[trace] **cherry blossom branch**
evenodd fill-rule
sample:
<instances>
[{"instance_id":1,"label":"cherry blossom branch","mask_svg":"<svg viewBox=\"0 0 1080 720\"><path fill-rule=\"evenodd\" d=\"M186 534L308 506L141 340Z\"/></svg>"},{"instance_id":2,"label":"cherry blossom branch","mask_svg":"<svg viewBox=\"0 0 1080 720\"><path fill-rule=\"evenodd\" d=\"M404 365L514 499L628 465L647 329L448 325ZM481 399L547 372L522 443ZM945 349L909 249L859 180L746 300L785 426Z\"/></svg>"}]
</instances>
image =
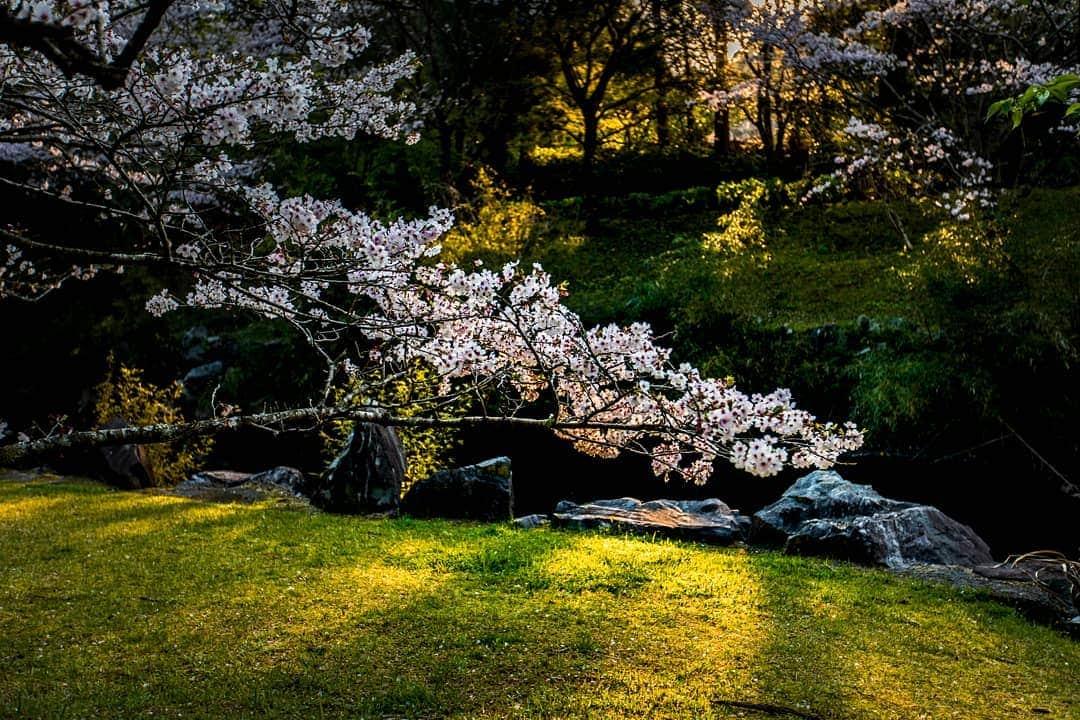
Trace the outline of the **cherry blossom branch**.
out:
<instances>
[{"instance_id":1,"label":"cherry blossom branch","mask_svg":"<svg viewBox=\"0 0 1080 720\"><path fill-rule=\"evenodd\" d=\"M39 52L51 61L66 75L80 74L89 77L105 90L115 90L123 85L133 64L160 23L166 12L176 0L151 0L138 26L119 55L112 61L105 60L81 42L74 27L17 18L7 11L0 11L0 43L28 48Z\"/></svg>"}]
</instances>

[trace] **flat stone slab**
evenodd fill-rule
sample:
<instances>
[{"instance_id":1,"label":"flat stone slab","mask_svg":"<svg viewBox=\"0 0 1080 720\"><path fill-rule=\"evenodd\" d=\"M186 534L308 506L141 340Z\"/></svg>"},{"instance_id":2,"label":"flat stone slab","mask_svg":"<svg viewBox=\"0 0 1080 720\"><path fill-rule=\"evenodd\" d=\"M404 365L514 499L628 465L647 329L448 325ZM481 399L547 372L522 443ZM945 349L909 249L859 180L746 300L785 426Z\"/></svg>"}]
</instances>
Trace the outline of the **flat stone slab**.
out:
<instances>
[{"instance_id":1,"label":"flat stone slab","mask_svg":"<svg viewBox=\"0 0 1080 720\"><path fill-rule=\"evenodd\" d=\"M1069 595L1035 581L1033 577L1021 571L1012 572L1010 568L993 565L978 566L974 568L951 565L912 565L892 570L897 574L925 581L946 584L956 588L973 590L984 593L990 598L1013 607L1032 620L1056 626L1075 636L1080 636L1080 610L1073 603Z\"/></svg>"},{"instance_id":2,"label":"flat stone slab","mask_svg":"<svg viewBox=\"0 0 1080 720\"><path fill-rule=\"evenodd\" d=\"M667 537L720 545L730 544L744 539L751 521L719 500L682 501L662 499L643 502L634 498L599 500L580 505L567 501L560 502L551 517L554 526L577 529L606 529L637 534L655 534Z\"/></svg>"},{"instance_id":3,"label":"flat stone slab","mask_svg":"<svg viewBox=\"0 0 1080 720\"><path fill-rule=\"evenodd\" d=\"M236 471L224 470L215 470L213 471L201 471L193 475L192 479L202 484L224 487L233 487L242 484L252 477L252 473L245 473Z\"/></svg>"},{"instance_id":4,"label":"flat stone slab","mask_svg":"<svg viewBox=\"0 0 1080 720\"><path fill-rule=\"evenodd\" d=\"M166 492L171 495L211 502L251 503L268 500L299 507L309 507L310 503L299 491L303 483L303 476L297 469L285 467L279 467L266 471L252 474L226 470L214 471L201 471Z\"/></svg>"}]
</instances>

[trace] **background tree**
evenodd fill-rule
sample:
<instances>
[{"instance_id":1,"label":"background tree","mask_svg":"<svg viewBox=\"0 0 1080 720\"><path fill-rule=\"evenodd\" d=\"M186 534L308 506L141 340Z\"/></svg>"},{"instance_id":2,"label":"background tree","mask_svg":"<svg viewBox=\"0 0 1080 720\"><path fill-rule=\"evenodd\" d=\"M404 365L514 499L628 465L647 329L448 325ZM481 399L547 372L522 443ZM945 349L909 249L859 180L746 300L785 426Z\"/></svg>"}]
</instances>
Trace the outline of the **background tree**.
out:
<instances>
[{"instance_id":1,"label":"background tree","mask_svg":"<svg viewBox=\"0 0 1080 720\"><path fill-rule=\"evenodd\" d=\"M582 149L583 171L586 177L591 175L598 151L607 139L602 132L602 122L613 115L644 103L654 87L659 38L649 22L650 4L644 3L604 0L592 3L565 2L552 0L541 7L542 40L552 49L559 73L549 85L550 90L567 102L577 114L581 133L571 133ZM636 121L624 119L619 131ZM641 82L628 82L631 77L637 79L648 78Z\"/></svg>"},{"instance_id":2,"label":"background tree","mask_svg":"<svg viewBox=\"0 0 1080 720\"><path fill-rule=\"evenodd\" d=\"M420 99L420 112L428 132L435 137L439 150L439 166L444 178L452 179L466 163L484 163L500 174L507 170L514 138L529 129L531 109L539 102L539 77L547 61L534 42L534 15L527 5L485 2L481 0L414 0L407 2L386 2L371 0L357 8L362 21L378 29L386 52L392 55L410 51L416 53L421 63L418 72L409 79L412 97Z\"/></svg>"}]
</instances>

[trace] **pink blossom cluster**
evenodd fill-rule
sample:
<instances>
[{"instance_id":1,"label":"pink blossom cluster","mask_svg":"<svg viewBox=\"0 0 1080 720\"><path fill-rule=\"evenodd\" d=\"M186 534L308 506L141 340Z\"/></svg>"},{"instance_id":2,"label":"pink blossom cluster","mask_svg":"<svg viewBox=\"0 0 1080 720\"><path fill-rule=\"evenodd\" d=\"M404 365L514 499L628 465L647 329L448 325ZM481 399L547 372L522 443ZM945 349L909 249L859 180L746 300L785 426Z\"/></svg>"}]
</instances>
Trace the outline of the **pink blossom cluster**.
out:
<instances>
[{"instance_id":1,"label":"pink blossom cluster","mask_svg":"<svg viewBox=\"0 0 1080 720\"><path fill-rule=\"evenodd\" d=\"M439 374L444 394L473 392L486 386L522 403L552 402L559 431L583 451L606 457L628 448L649 454L659 475L677 472L704 483L716 458L726 458L740 469L764 477L788 467L826 467L862 443L855 426L820 425L812 415L796 408L788 392L746 396L726 380L705 378L691 365L673 366L670 350L657 344L648 324L587 328L562 302L562 291L539 265L523 271L515 262L493 270L480 265L469 270L438 262L439 240L453 221L448 211L433 209L427 218L385 224L331 202L305 197L280 199L269 186L247 188L253 211L260 213L274 247L264 254L232 260L244 272L222 271L200 276L183 301L164 291L150 300L146 308L157 315L182 307L248 309L304 326L312 339L332 339L340 329L360 330L376 343L370 358L390 368L421 362Z\"/></svg>"}]
</instances>

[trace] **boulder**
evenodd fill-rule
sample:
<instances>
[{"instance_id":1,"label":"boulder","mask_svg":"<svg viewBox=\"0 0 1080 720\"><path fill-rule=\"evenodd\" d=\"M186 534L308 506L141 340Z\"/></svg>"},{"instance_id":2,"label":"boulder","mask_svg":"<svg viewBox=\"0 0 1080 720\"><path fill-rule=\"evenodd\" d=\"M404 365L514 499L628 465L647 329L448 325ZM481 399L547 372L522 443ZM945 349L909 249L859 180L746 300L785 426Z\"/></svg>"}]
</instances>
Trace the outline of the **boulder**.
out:
<instances>
[{"instance_id":1,"label":"boulder","mask_svg":"<svg viewBox=\"0 0 1080 720\"><path fill-rule=\"evenodd\" d=\"M505 521L513 518L513 500L511 462L508 457L497 457L477 464L455 469L440 471L412 485L403 497L401 507L402 511L414 517L432 517L466 519L486 521Z\"/></svg>"},{"instance_id":2,"label":"boulder","mask_svg":"<svg viewBox=\"0 0 1080 720\"><path fill-rule=\"evenodd\" d=\"M198 472L189 479L178 484L172 489L171 494L189 498L212 501L249 503L264 500L284 501L292 504L307 505L307 499L303 496L304 478L301 472L294 468L281 466L265 471L253 474L224 470Z\"/></svg>"},{"instance_id":3,"label":"boulder","mask_svg":"<svg viewBox=\"0 0 1080 720\"><path fill-rule=\"evenodd\" d=\"M934 507L885 498L868 486L850 483L833 471L817 471L801 478L777 501L754 515L751 537L754 541L783 545L786 553L827 556L865 564L901 568L916 564L933 565L973 566L993 562L989 547L971 528L956 521Z\"/></svg>"},{"instance_id":4,"label":"boulder","mask_svg":"<svg viewBox=\"0 0 1080 720\"><path fill-rule=\"evenodd\" d=\"M223 362L219 360L210 362L199 365L191 369L186 373L181 382L184 386L197 385L208 382L209 380L221 377L225 372L225 366Z\"/></svg>"},{"instance_id":5,"label":"boulder","mask_svg":"<svg viewBox=\"0 0 1080 720\"><path fill-rule=\"evenodd\" d=\"M523 529L533 529L550 525L551 523L551 517L545 514L531 514L514 519L513 524L517 527Z\"/></svg>"},{"instance_id":6,"label":"boulder","mask_svg":"<svg viewBox=\"0 0 1080 720\"><path fill-rule=\"evenodd\" d=\"M333 461L325 474L308 488L308 494L313 504L326 511L340 513L374 513L395 511L399 504L406 463L404 452L396 433L392 428L370 423L356 423L345 448Z\"/></svg>"},{"instance_id":7,"label":"boulder","mask_svg":"<svg viewBox=\"0 0 1080 720\"><path fill-rule=\"evenodd\" d=\"M790 536L785 546L786 551L796 554L829 556L865 564L899 568L914 564L971 566L992 562L989 547L971 528L952 519L933 506L918 505L901 510L847 519L815 519L807 521L796 533Z\"/></svg>"},{"instance_id":8,"label":"boulder","mask_svg":"<svg viewBox=\"0 0 1080 720\"><path fill-rule=\"evenodd\" d=\"M263 484L277 486L298 496L305 496L307 482L301 471L295 468L284 466L279 466L272 469L251 475L246 482L254 484Z\"/></svg>"},{"instance_id":9,"label":"boulder","mask_svg":"<svg viewBox=\"0 0 1080 720\"><path fill-rule=\"evenodd\" d=\"M107 467L106 480L109 484L122 489L138 489L156 486L153 469L146 449L143 445L125 444L103 447L101 451ZM130 427L130 423L120 418L114 418L104 425L104 429L116 429Z\"/></svg>"},{"instance_id":10,"label":"boulder","mask_svg":"<svg viewBox=\"0 0 1080 720\"><path fill-rule=\"evenodd\" d=\"M652 534L713 544L730 544L742 539L749 527L750 520L719 500L683 501L661 499L645 502L632 498L596 500L581 506L565 500L558 504L552 517L555 526L579 529L607 529L638 534Z\"/></svg>"},{"instance_id":11,"label":"boulder","mask_svg":"<svg viewBox=\"0 0 1080 720\"><path fill-rule=\"evenodd\" d=\"M795 484L786 490L778 501L755 513L752 519L751 539L756 543L783 545L789 537L797 532L806 521L814 519L840 519L870 515L913 507L914 503L904 502L883 497L870 486L851 483L833 471L815 471L797 480Z\"/></svg>"}]
</instances>

